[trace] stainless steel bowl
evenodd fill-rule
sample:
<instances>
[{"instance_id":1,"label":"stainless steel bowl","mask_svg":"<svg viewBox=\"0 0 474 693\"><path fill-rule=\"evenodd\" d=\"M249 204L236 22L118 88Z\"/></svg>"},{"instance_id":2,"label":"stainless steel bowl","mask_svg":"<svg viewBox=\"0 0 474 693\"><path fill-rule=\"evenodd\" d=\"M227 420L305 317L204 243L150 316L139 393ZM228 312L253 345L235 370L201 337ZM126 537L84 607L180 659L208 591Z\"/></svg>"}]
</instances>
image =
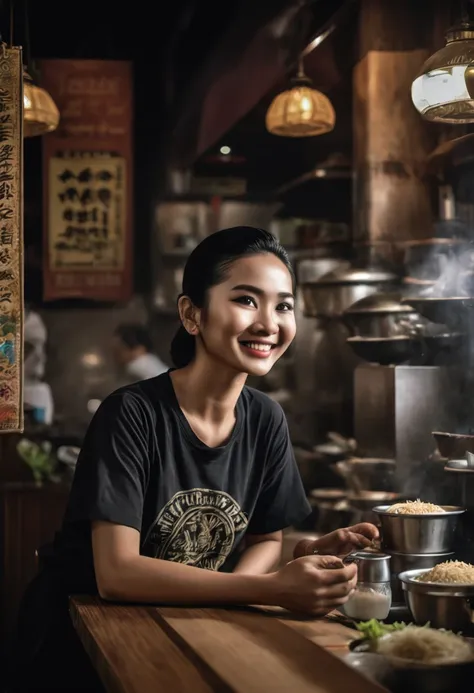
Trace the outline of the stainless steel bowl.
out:
<instances>
[{"instance_id":1,"label":"stainless steel bowl","mask_svg":"<svg viewBox=\"0 0 474 693\"><path fill-rule=\"evenodd\" d=\"M410 690L419 693L456 693L467 690L466 683L473 679L474 671L474 661L440 665L425 665L398 658L391 658L373 652L366 641L353 641L350 646L351 652L343 658L349 665L358 670L364 675L381 684L385 689L395 693L405 693Z\"/></svg>"},{"instance_id":2,"label":"stainless steel bowl","mask_svg":"<svg viewBox=\"0 0 474 693\"><path fill-rule=\"evenodd\" d=\"M373 507L373 512L378 516L381 525L382 543L383 550L390 553L393 551L404 554L426 554L445 553L452 550L459 518L466 510L453 506L442 506L445 512L437 514L432 513L420 515L398 514L388 512L390 505Z\"/></svg>"},{"instance_id":3,"label":"stainless steel bowl","mask_svg":"<svg viewBox=\"0 0 474 693\"><path fill-rule=\"evenodd\" d=\"M407 605L416 624L421 625L430 622L432 627L467 633L473 628L474 584L468 585L420 582L417 578L426 572L426 568L402 572L399 576L404 592Z\"/></svg>"},{"instance_id":4,"label":"stainless steel bowl","mask_svg":"<svg viewBox=\"0 0 474 693\"><path fill-rule=\"evenodd\" d=\"M438 564L453 558L454 554L453 552L431 554L403 554L395 552L391 552L391 577L392 599L393 603L404 603L405 600L402 585L399 579L400 574L409 570L430 569Z\"/></svg>"}]
</instances>

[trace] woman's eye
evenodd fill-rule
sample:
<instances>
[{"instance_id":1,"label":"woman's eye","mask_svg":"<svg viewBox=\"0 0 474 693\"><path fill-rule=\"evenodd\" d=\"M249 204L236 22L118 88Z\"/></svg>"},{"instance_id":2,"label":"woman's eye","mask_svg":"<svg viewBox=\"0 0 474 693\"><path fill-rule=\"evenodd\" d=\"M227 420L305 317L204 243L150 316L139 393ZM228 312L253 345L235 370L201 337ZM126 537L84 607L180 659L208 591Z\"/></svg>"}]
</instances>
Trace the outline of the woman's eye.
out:
<instances>
[{"instance_id":1,"label":"woman's eye","mask_svg":"<svg viewBox=\"0 0 474 693\"><path fill-rule=\"evenodd\" d=\"M277 307L277 311L286 312L290 312L294 310L294 306L290 303L285 302L280 304Z\"/></svg>"},{"instance_id":2,"label":"woman's eye","mask_svg":"<svg viewBox=\"0 0 474 693\"><path fill-rule=\"evenodd\" d=\"M250 296L242 296L235 299L235 302L245 305L250 306L257 307L255 299Z\"/></svg>"}]
</instances>

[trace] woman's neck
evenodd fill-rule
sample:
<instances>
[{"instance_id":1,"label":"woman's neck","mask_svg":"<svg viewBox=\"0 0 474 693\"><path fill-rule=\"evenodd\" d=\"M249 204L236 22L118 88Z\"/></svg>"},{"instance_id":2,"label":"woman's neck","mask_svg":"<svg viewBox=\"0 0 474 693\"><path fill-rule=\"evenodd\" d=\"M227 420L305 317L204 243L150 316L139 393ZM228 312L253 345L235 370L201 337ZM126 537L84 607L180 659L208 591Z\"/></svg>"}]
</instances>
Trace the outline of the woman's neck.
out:
<instances>
[{"instance_id":1,"label":"woman's neck","mask_svg":"<svg viewBox=\"0 0 474 693\"><path fill-rule=\"evenodd\" d=\"M171 377L178 401L181 408L186 414L214 424L221 424L235 417L235 408L248 374L231 372L219 366L198 360L183 368L172 372Z\"/></svg>"}]
</instances>

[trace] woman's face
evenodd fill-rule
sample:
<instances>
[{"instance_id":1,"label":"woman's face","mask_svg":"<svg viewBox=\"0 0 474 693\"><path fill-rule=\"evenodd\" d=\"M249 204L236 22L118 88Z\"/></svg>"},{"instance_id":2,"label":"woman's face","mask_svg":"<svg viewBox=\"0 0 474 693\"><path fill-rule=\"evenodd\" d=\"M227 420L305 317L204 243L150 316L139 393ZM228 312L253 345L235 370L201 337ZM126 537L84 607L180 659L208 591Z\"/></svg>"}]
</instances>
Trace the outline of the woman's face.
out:
<instances>
[{"instance_id":1,"label":"woman's face","mask_svg":"<svg viewBox=\"0 0 474 693\"><path fill-rule=\"evenodd\" d=\"M198 317L200 341L198 352L203 349L208 356L235 371L256 376L265 375L289 347L295 336L296 331L292 282L290 274L284 264L273 254L262 254L237 259L230 267L228 276L224 282L211 288L208 293L208 304L205 311L201 311Z\"/></svg>"}]
</instances>

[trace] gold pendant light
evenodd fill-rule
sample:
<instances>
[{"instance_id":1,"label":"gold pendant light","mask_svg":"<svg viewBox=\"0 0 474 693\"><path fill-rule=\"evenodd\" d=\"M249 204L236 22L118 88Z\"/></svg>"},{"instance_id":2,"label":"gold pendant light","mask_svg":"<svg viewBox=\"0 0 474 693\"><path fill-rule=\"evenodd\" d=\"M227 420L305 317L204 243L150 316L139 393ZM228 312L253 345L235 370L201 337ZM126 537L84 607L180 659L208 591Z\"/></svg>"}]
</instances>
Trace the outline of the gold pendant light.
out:
<instances>
[{"instance_id":1,"label":"gold pendant light","mask_svg":"<svg viewBox=\"0 0 474 693\"><path fill-rule=\"evenodd\" d=\"M304 73L302 58L300 59L298 73L291 81L291 88L277 95L269 106L266 116L266 128L272 134L287 137L305 137L321 135L330 132L335 127L335 112L329 99L321 92L313 88L311 80Z\"/></svg>"},{"instance_id":2,"label":"gold pendant light","mask_svg":"<svg viewBox=\"0 0 474 693\"><path fill-rule=\"evenodd\" d=\"M411 93L413 102L416 108L426 120L437 122L457 124L474 122L474 25L467 20L457 26L450 29L446 35L446 46L439 50L426 61L413 83Z\"/></svg>"},{"instance_id":3,"label":"gold pendant light","mask_svg":"<svg viewBox=\"0 0 474 693\"><path fill-rule=\"evenodd\" d=\"M52 98L48 92L35 84L28 72L24 68L23 77L24 128L24 137L30 137L42 135L53 131L58 127L59 121L59 112Z\"/></svg>"}]
</instances>

